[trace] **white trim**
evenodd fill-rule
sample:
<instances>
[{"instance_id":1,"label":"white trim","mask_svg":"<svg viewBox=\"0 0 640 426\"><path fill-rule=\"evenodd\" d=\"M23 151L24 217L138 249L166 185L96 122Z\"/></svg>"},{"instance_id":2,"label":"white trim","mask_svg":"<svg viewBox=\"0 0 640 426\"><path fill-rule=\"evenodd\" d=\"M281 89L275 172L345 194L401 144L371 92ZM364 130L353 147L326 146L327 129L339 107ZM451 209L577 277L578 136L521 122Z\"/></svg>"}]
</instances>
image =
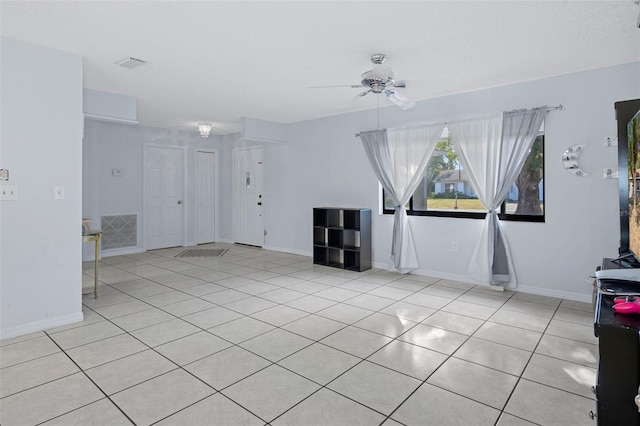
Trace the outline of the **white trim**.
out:
<instances>
[{"instance_id":1,"label":"white trim","mask_svg":"<svg viewBox=\"0 0 640 426\"><path fill-rule=\"evenodd\" d=\"M506 289L522 293L551 297L581 302L592 303L592 298L591 293L586 294L569 292L526 285L519 285L514 289ZM488 284L476 281L471 279L465 275L447 273L438 271L434 271L422 269L417 269L411 272L411 275L427 276L442 279L489 287ZM380 262L373 262L372 267L387 270L388 264Z\"/></svg>"},{"instance_id":2,"label":"white trim","mask_svg":"<svg viewBox=\"0 0 640 426\"><path fill-rule=\"evenodd\" d=\"M219 164L219 149L194 148L194 182L195 192L194 199L195 221L195 236L194 234L195 242L193 245L197 245L198 237L197 197L198 191L197 183L198 171L198 163L197 158L198 152L213 153L214 155L214 173L215 185L214 201L215 205L214 210L214 243L217 239L219 234L219 224L220 206L219 199L220 187Z\"/></svg>"},{"instance_id":3,"label":"white trim","mask_svg":"<svg viewBox=\"0 0 640 426\"><path fill-rule=\"evenodd\" d=\"M97 114L83 113L85 118L99 121L114 122L131 125L137 125L140 123L136 120L122 118L106 116Z\"/></svg>"},{"instance_id":4,"label":"white trim","mask_svg":"<svg viewBox=\"0 0 640 426\"><path fill-rule=\"evenodd\" d=\"M313 257L313 253L308 251L285 248L269 246L264 246L263 249L273 251L286 253L299 255L308 257L312 258Z\"/></svg>"},{"instance_id":5,"label":"white trim","mask_svg":"<svg viewBox=\"0 0 640 426\"><path fill-rule=\"evenodd\" d=\"M589 294L585 294L569 292L558 290L549 289L532 286L524 285L518 285L518 288L514 290L516 291L524 293L537 295L558 298L575 301L588 303L592 304L592 295L590 291ZM588 289L591 289L590 285Z\"/></svg>"},{"instance_id":6,"label":"white trim","mask_svg":"<svg viewBox=\"0 0 640 426\"><path fill-rule=\"evenodd\" d=\"M106 250L101 250L100 254L102 259L104 257L109 257L123 255L143 253L147 251L142 247L130 247L128 248L121 248ZM93 261L93 258L89 259L89 260Z\"/></svg>"},{"instance_id":7,"label":"white trim","mask_svg":"<svg viewBox=\"0 0 640 426\"><path fill-rule=\"evenodd\" d=\"M143 146L142 161L143 159L142 193L143 201L142 216L143 220L142 235L142 239L138 245L147 251L146 230L147 226L146 219L147 204L146 189L146 171L147 149L148 148L177 149L182 151L183 159L183 171L182 175L183 185L183 197L182 204L183 208L182 223L182 246L186 246L187 231L186 218L189 212L188 205L186 201L187 195L187 147L145 142Z\"/></svg>"},{"instance_id":8,"label":"white trim","mask_svg":"<svg viewBox=\"0 0 640 426\"><path fill-rule=\"evenodd\" d=\"M75 313L47 319L46 320L36 321L5 329L0 329L0 340L8 339L36 332L83 321L84 317L82 311Z\"/></svg>"}]
</instances>

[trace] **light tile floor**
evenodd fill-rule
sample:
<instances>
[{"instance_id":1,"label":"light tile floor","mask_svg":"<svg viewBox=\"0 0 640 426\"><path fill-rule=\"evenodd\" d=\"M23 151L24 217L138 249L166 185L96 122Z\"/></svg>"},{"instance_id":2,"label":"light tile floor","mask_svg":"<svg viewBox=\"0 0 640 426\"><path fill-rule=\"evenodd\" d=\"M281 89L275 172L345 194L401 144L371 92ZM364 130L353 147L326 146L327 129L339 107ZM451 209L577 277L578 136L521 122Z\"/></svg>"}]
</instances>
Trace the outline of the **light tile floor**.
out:
<instances>
[{"instance_id":1,"label":"light tile floor","mask_svg":"<svg viewBox=\"0 0 640 426\"><path fill-rule=\"evenodd\" d=\"M211 246L230 249L222 258L173 258L185 248L158 250L139 254L102 259L100 297L83 296L84 322L0 342L0 424L5 425L267 425L569 425L594 425L588 414L595 404L591 387L595 382L597 363L597 341L593 335L591 305L507 291L500 293L465 283L372 270L361 273L316 266L306 257L220 243ZM92 263L84 266L83 286L92 287Z\"/></svg>"}]
</instances>

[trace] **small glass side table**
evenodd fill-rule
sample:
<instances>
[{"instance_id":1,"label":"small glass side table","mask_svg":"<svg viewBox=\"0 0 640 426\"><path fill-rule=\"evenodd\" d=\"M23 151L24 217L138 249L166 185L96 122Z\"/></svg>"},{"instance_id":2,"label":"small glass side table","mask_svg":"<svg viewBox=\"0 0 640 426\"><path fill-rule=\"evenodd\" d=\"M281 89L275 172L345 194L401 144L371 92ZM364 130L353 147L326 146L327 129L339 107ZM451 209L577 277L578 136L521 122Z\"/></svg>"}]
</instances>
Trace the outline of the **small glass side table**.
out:
<instances>
[{"instance_id":1,"label":"small glass side table","mask_svg":"<svg viewBox=\"0 0 640 426\"><path fill-rule=\"evenodd\" d=\"M98 276L99 270L99 255L100 243L101 231L91 231L87 233L83 233L82 238L82 242L95 242L95 249L94 272L94 297L97 298L98 294L98 284L99 280Z\"/></svg>"}]
</instances>

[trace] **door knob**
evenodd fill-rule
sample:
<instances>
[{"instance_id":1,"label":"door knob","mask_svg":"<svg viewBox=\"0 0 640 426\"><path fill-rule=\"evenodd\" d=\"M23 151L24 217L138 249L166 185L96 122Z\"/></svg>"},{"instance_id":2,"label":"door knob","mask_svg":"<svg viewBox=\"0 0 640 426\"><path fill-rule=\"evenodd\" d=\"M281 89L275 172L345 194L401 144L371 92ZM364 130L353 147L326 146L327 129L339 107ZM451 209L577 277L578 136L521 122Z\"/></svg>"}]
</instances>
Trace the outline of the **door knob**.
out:
<instances>
[{"instance_id":1,"label":"door knob","mask_svg":"<svg viewBox=\"0 0 640 426\"><path fill-rule=\"evenodd\" d=\"M261 206L262 204L262 202L258 202L257 205Z\"/></svg>"},{"instance_id":2,"label":"door knob","mask_svg":"<svg viewBox=\"0 0 640 426\"><path fill-rule=\"evenodd\" d=\"M178 205L181 205L182 203L181 199L180 201L179 199L177 202Z\"/></svg>"}]
</instances>

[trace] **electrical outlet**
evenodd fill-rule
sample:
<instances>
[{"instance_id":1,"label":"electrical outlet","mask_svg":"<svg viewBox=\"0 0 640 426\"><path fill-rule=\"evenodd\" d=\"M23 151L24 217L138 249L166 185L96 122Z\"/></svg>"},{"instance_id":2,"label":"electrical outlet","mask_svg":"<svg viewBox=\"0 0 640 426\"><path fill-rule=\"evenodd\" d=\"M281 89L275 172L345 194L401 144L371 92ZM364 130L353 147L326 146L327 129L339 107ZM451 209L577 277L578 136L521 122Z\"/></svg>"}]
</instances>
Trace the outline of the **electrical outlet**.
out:
<instances>
[{"instance_id":1,"label":"electrical outlet","mask_svg":"<svg viewBox=\"0 0 640 426\"><path fill-rule=\"evenodd\" d=\"M19 191L18 185L1 185L0 188L0 200L13 201L17 201L18 199L18 189Z\"/></svg>"},{"instance_id":2,"label":"electrical outlet","mask_svg":"<svg viewBox=\"0 0 640 426\"><path fill-rule=\"evenodd\" d=\"M53 199L56 200L61 200L65 198L64 190L64 186L54 186L53 189Z\"/></svg>"},{"instance_id":3,"label":"electrical outlet","mask_svg":"<svg viewBox=\"0 0 640 426\"><path fill-rule=\"evenodd\" d=\"M454 252L458 252L459 248L459 246L458 241L451 241L451 251Z\"/></svg>"}]
</instances>

